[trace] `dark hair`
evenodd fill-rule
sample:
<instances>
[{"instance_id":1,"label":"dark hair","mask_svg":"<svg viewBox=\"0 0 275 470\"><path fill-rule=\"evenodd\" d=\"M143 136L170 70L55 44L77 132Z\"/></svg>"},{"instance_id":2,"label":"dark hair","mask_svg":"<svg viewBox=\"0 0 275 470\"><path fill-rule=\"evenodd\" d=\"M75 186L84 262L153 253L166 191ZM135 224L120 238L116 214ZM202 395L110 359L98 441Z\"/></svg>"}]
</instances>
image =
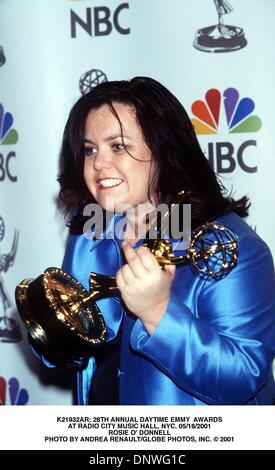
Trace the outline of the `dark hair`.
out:
<instances>
[{"instance_id":1,"label":"dark hair","mask_svg":"<svg viewBox=\"0 0 275 470\"><path fill-rule=\"evenodd\" d=\"M137 120L142 130L144 139L156 162L156 174L150 185L158 202L170 204L174 201L178 192L184 190L187 195L184 203L192 203L192 223L193 227L230 211L234 211L242 217L248 216L249 200L245 197L238 200L226 195L227 192L211 168L201 149L191 122L183 106L173 94L158 82L151 78L145 77L136 77L130 80L112 81L102 83L80 98L72 108L65 128L61 152L61 172L58 178L61 188L59 195L64 209L66 213L71 213L77 209L81 212L86 203L95 202L85 183L83 175L84 163L84 132L87 115L91 109L96 109L103 105L108 105L114 113L113 103L122 103L134 107Z\"/></svg>"}]
</instances>

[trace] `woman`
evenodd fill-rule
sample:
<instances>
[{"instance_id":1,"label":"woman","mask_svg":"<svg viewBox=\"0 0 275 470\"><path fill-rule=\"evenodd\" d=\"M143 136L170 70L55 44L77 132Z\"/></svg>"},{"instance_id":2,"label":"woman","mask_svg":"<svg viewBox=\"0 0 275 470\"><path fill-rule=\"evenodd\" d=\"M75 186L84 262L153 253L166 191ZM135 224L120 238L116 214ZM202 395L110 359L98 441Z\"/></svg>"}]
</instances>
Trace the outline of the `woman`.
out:
<instances>
[{"instance_id":1,"label":"woman","mask_svg":"<svg viewBox=\"0 0 275 470\"><path fill-rule=\"evenodd\" d=\"M129 81L114 81L101 84L78 100L71 112L65 130L61 155L60 196L66 212L74 215L70 223L70 233L63 268L82 283L87 290L90 272L115 275L122 298L101 299L98 303L107 324L108 340L104 346L98 348L83 369L78 372L78 404L146 404L150 405L271 404L275 398L275 389L271 369L275 346L275 288L272 258L266 245L242 219L247 215L248 201L245 197L239 200L227 197L201 150L191 123L182 105L164 86L151 78L137 77ZM160 203L172 204L180 190L186 193L185 203L192 204L192 230L207 221L214 220L227 227L233 232L238 242L238 265L229 273L220 279L202 277L187 265L160 267L154 256L142 246L144 215L149 213ZM115 215L96 239L83 231L83 208L90 203L97 203L107 214L115 210ZM123 243L114 230L126 210L127 220Z\"/></svg>"}]
</instances>

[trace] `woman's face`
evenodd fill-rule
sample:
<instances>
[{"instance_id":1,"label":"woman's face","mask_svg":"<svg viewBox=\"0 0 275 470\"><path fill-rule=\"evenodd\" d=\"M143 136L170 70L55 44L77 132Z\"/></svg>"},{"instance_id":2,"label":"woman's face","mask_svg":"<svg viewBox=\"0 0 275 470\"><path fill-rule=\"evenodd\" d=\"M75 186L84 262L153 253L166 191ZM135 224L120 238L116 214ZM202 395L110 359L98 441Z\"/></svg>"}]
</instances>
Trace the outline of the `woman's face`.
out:
<instances>
[{"instance_id":1,"label":"woman's face","mask_svg":"<svg viewBox=\"0 0 275 470\"><path fill-rule=\"evenodd\" d=\"M136 119L134 107L119 103L112 103L122 123L123 135L122 139L120 124L108 106L104 105L97 109L91 110L87 117L85 128L85 148L84 179L89 190L99 205L106 210L119 212L130 206L135 207L140 204L150 204L148 197L148 186L154 165L151 153L144 141L141 129ZM130 156L127 151L134 157Z\"/></svg>"}]
</instances>

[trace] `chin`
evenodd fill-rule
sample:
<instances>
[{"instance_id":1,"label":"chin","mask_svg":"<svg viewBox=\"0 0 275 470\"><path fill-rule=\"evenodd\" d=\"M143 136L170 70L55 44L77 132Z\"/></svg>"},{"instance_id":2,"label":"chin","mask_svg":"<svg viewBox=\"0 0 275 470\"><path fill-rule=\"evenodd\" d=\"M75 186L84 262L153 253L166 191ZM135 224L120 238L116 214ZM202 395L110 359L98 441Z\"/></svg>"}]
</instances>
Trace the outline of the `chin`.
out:
<instances>
[{"instance_id":1,"label":"chin","mask_svg":"<svg viewBox=\"0 0 275 470\"><path fill-rule=\"evenodd\" d=\"M99 197L97 200L96 198L97 203L101 206L100 207L108 212L110 212L123 213L122 204L115 201L111 202L105 200L101 200ZM125 205L124 206L125 208Z\"/></svg>"}]
</instances>

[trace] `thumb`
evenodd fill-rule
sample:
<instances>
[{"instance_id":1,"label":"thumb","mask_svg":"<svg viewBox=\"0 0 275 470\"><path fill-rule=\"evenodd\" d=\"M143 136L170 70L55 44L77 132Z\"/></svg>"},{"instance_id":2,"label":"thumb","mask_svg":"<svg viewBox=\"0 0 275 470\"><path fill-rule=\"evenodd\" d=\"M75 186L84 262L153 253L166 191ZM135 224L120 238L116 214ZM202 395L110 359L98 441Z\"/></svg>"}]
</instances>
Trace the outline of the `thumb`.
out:
<instances>
[{"instance_id":1,"label":"thumb","mask_svg":"<svg viewBox=\"0 0 275 470\"><path fill-rule=\"evenodd\" d=\"M174 265L165 265L165 269L164 270L168 273L172 280L174 279L176 270L176 266Z\"/></svg>"}]
</instances>

